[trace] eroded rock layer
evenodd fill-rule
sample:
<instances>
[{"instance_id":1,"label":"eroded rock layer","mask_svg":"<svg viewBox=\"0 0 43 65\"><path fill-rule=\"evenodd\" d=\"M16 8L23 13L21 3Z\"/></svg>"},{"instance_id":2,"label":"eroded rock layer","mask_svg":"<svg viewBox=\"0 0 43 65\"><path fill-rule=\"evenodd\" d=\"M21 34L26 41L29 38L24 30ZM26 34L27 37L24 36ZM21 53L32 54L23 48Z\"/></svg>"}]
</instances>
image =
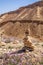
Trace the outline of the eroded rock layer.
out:
<instances>
[{"instance_id":1,"label":"eroded rock layer","mask_svg":"<svg viewBox=\"0 0 43 65\"><path fill-rule=\"evenodd\" d=\"M1 15L0 18L0 34L3 35L4 34L10 36L15 36L20 38L24 38L26 30L30 31L29 32L29 35L32 36L37 37L35 38L39 38L43 40L43 1L38 1L40 2L37 2L33 4L23 7L19 8L18 10L6 13Z\"/></svg>"}]
</instances>

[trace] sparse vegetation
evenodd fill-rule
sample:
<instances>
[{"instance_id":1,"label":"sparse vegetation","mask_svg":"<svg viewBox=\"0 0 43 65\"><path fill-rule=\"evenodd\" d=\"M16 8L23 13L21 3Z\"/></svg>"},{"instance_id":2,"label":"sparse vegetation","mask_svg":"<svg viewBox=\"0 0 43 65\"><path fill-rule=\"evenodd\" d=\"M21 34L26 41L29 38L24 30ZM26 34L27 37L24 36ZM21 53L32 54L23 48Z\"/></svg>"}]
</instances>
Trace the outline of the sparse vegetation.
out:
<instances>
[{"instance_id":1,"label":"sparse vegetation","mask_svg":"<svg viewBox=\"0 0 43 65\"><path fill-rule=\"evenodd\" d=\"M0 65L43 65L43 42L39 42L43 40L43 2L41 1L40 1L36 3L28 6L19 8L17 11L14 11L0 15L1 19L0 17ZM17 42L14 41L15 39L16 41ZM21 41L22 39L22 43Z\"/></svg>"},{"instance_id":2,"label":"sparse vegetation","mask_svg":"<svg viewBox=\"0 0 43 65\"><path fill-rule=\"evenodd\" d=\"M42 46L43 48L43 43Z\"/></svg>"},{"instance_id":3,"label":"sparse vegetation","mask_svg":"<svg viewBox=\"0 0 43 65\"><path fill-rule=\"evenodd\" d=\"M13 49L13 47L9 46L8 49Z\"/></svg>"}]
</instances>

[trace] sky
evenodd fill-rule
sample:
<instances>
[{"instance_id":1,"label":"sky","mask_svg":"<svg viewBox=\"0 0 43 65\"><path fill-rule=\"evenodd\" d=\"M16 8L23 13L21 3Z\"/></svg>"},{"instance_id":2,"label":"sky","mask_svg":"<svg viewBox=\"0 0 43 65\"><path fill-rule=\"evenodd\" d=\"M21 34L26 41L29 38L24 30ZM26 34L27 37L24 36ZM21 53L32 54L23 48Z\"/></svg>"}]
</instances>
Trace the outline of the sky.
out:
<instances>
[{"instance_id":1,"label":"sky","mask_svg":"<svg viewBox=\"0 0 43 65\"><path fill-rule=\"evenodd\" d=\"M15 10L23 6L25 6L33 3L39 1L37 0L0 0L0 14L1 14L11 11Z\"/></svg>"}]
</instances>

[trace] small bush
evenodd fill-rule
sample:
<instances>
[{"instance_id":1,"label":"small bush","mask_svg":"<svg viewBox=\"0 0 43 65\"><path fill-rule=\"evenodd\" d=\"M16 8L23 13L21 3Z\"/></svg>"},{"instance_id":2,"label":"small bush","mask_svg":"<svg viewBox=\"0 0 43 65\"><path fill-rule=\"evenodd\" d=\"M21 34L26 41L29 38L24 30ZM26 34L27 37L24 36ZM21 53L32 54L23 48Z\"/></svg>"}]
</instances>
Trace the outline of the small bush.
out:
<instances>
[{"instance_id":1,"label":"small bush","mask_svg":"<svg viewBox=\"0 0 43 65\"><path fill-rule=\"evenodd\" d=\"M42 46L43 48L43 43Z\"/></svg>"},{"instance_id":2,"label":"small bush","mask_svg":"<svg viewBox=\"0 0 43 65\"><path fill-rule=\"evenodd\" d=\"M14 47L9 46L8 49L12 49Z\"/></svg>"}]
</instances>

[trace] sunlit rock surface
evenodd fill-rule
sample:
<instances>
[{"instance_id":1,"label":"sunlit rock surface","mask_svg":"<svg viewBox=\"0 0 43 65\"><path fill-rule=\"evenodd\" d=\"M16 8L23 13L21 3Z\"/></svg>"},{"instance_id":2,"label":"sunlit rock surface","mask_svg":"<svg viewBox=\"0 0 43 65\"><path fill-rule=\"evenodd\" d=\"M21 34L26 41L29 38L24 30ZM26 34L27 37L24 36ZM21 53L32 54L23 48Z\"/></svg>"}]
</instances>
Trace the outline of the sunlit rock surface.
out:
<instances>
[{"instance_id":1,"label":"sunlit rock surface","mask_svg":"<svg viewBox=\"0 0 43 65\"><path fill-rule=\"evenodd\" d=\"M27 6L19 8L18 10L6 13L1 15L0 18L0 65L43 65L43 1L38 1L40 2L37 2ZM23 50L24 45L24 44L23 40L26 35L25 36L25 32L27 32L27 29L29 31L28 40L31 44L32 42L32 46L34 46L34 50L30 52L31 51L27 50L25 52L23 51L21 53L22 48ZM20 51L20 52L17 51L21 50Z\"/></svg>"}]
</instances>

